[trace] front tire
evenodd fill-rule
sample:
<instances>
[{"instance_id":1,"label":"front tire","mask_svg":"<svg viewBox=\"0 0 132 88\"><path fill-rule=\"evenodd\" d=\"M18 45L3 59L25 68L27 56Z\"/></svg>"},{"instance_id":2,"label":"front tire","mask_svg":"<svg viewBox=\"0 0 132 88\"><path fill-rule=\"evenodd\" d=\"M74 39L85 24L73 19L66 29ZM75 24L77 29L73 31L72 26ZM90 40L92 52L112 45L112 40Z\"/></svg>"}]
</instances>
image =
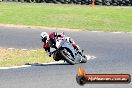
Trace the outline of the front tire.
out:
<instances>
[{"instance_id":1,"label":"front tire","mask_svg":"<svg viewBox=\"0 0 132 88\"><path fill-rule=\"evenodd\" d=\"M67 49L64 49L60 51L61 54L64 60L70 64L73 65L75 64L74 60L75 60L72 56Z\"/></svg>"}]
</instances>

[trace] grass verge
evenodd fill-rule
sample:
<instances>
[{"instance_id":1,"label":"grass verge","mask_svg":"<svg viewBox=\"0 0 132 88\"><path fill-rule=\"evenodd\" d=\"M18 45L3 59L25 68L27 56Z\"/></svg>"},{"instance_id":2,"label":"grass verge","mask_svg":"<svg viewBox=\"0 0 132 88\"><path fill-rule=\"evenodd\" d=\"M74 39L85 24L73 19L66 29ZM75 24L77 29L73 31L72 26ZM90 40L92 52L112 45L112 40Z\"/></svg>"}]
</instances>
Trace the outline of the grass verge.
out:
<instances>
[{"instance_id":1,"label":"grass verge","mask_svg":"<svg viewBox=\"0 0 132 88\"><path fill-rule=\"evenodd\" d=\"M1 2L0 5L0 23L17 24L25 25L44 26L52 27L69 28L86 30L107 31L118 31L131 32L132 30L132 7L122 7L108 6L110 7L104 6L95 6L95 8L93 10L90 6L86 5L72 5L54 4L35 3L24 3L6 2Z\"/></svg>"},{"instance_id":2,"label":"grass verge","mask_svg":"<svg viewBox=\"0 0 132 88\"><path fill-rule=\"evenodd\" d=\"M47 56L46 52L43 52L45 51L40 49L33 51L35 50L23 50L25 51L18 49L8 49L0 48L0 67L4 67L17 66L23 65L27 63L33 64L34 63L43 63L55 61L53 59Z\"/></svg>"}]
</instances>

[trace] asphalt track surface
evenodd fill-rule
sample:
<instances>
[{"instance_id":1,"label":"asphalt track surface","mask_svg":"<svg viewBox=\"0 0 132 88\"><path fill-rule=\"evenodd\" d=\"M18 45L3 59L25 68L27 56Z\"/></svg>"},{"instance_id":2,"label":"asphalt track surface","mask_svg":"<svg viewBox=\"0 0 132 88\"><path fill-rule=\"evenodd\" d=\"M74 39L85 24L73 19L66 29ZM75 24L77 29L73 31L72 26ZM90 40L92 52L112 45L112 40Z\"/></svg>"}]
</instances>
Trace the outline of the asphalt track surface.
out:
<instances>
[{"instance_id":1,"label":"asphalt track surface","mask_svg":"<svg viewBox=\"0 0 132 88\"><path fill-rule=\"evenodd\" d=\"M81 88L79 87L86 88L132 88L132 84L87 84L83 86L81 86L76 83L76 78L75 78L77 71L77 67L81 66L85 69L87 73L91 74L93 73L97 73L102 74L100 73L107 74L111 73L114 74L119 74L119 73L132 75L132 34L120 33L113 33L95 32L91 32L85 31L77 32L65 31L66 36L71 36L78 44L81 48L85 50L85 52L90 54L96 56L97 58L90 60L85 64L67 65L69 64L58 64L34 66L34 65L30 67L24 68L8 69L4 70L0 69L0 88ZM31 49L35 49L42 48L42 43L39 36L42 31L47 31L48 33L55 30L30 29L31 28L14 28L0 27L0 47L11 48L20 48L20 49L24 48Z\"/></svg>"}]
</instances>

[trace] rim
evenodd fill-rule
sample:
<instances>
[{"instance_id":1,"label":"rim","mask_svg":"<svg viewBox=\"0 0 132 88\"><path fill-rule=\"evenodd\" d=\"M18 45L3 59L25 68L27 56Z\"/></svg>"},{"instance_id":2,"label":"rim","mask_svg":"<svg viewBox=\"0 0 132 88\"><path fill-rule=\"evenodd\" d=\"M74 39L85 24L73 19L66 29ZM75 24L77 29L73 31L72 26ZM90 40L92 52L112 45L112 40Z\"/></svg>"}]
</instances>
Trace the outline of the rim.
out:
<instances>
[{"instance_id":1,"label":"rim","mask_svg":"<svg viewBox=\"0 0 132 88\"><path fill-rule=\"evenodd\" d=\"M70 60L75 61L73 60L75 59L71 58L72 57L70 53L66 51L68 50L65 50L67 49L63 50L63 52Z\"/></svg>"}]
</instances>

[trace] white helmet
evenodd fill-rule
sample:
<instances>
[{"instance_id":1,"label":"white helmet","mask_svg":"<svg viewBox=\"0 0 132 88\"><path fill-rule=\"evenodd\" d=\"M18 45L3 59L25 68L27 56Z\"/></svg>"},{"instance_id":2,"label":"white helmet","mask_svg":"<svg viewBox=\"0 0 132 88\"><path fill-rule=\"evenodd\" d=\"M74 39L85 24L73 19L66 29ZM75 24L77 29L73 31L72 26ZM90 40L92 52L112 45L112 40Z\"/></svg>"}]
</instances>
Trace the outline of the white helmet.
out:
<instances>
[{"instance_id":1,"label":"white helmet","mask_svg":"<svg viewBox=\"0 0 132 88\"><path fill-rule=\"evenodd\" d=\"M48 33L44 32L42 32L40 36L42 41L43 42L44 42L49 39L49 37Z\"/></svg>"}]
</instances>

